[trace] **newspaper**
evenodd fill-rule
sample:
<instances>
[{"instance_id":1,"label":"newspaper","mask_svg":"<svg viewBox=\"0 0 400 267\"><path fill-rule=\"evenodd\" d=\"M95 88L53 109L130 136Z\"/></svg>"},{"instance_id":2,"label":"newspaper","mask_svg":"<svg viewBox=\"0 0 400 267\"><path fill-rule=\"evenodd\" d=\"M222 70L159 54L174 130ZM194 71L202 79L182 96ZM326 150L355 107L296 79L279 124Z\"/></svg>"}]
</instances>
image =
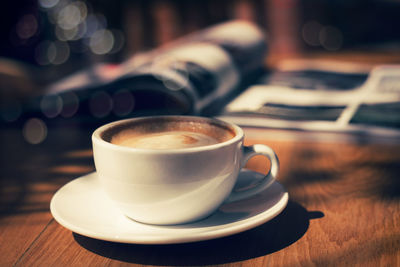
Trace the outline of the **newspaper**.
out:
<instances>
[{"instance_id":1,"label":"newspaper","mask_svg":"<svg viewBox=\"0 0 400 267\"><path fill-rule=\"evenodd\" d=\"M67 96L73 93L79 100L80 104L79 115L90 115L93 106L98 102L103 111L98 113L102 115L108 106L97 101L96 96L102 91L103 98L108 97L107 103L112 102L110 110L103 118L113 120L114 109L122 105L114 96L123 93L126 97L134 99L134 106L120 117L131 117L145 115L174 114L211 114L213 110L237 91L252 77L262 71L268 47L264 32L255 24L245 21L229 21L202 30L183 37L173 42L146 52L137 53L119 65L99 64L58 81L48 87L46 97L55 98Z\"/></svg>"},{"instance_id":2,"label":"newspaper","mask_svg":"<svg viewBox=\"0 0 400 267\"><path fill-rule=\"evenodd\" d=\"M247 126L319 132L336 132L396 138L400 137L400 65L387 65L370 68L362 65L349 64L333 62L313 63L297 61L290 64L284 64L275 71L264 76L260 81L246 89L245 91L226 106L220 118L236 123L242 126Z\"/></svg>"}]
</instances>

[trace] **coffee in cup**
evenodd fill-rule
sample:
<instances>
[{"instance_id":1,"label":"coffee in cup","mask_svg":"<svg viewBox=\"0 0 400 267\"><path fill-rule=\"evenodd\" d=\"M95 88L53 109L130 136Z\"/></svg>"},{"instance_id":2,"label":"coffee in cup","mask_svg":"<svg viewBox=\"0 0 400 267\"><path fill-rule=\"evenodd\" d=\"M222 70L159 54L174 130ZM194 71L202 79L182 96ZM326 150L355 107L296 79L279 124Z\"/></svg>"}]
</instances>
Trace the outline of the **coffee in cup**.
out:
<instances>
[{"instance_id":1,"label":"coffee in cup","mask_svg":"<svg viewBox=\"0 0 400 267\"><path fill-rule=\"evenodd\" d=\"M137 118L114 122L105 125L97 129L92 135L94 159L98 177L106 194L127 217L143 223L163 225L187 223L205 218L214 212L222 203L235 201L250 197L264 190L272 184L278 174L279 164L276 154L270 147L263 145L243 146L244 133L241 128L231 123L209 118L190 116L160 116ZM271 163L269 173L255 186L238 192L232 191L241 169L248 159L256 155L265 155Z\"/></svg>"},{"instance_id":2,"label":"coffee in cup","mask_svg":"<svg viewBox=\"0 0 400 267\"><path fill-rule=\"evenodd\" d=\"M235 136L234 131L226 127L220 125L210 124L205 121L187 121L182 118L180 120L171 117L167 118L155 118L142 121L131 121L113 128L104 133L104 139L114 144L133 148L152 149L179 149L203 146L215 144L227 141Z\"/></svg>"}]
</instances>

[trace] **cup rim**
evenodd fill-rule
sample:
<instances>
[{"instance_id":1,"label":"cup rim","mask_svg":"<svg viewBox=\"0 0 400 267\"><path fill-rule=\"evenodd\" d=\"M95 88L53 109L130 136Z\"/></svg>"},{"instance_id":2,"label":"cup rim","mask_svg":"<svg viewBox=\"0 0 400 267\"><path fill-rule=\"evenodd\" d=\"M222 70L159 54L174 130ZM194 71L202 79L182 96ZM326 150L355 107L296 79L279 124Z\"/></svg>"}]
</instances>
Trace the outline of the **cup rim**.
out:
<instances>
[{"instance_id":1,"label":"cup rim","mask_svg":"<svg viewBox=\"0 0 400 267\"><path fill-rule=\"evenodd\" d=\"M92 142L94 146L95 142L97 144L116 151L135 152L150 154L176 154L189 153L214 150L223 147L228 146L239 141L243 139L244 133L242 129L238 126L232 123L226 121L211 117L196 116L178 115L162 115L160 116L148 116L138 117L120 120L111 122L103 125L99 127L93 132L92 137ZM235 136L228 140L215 144L187 148L165 149L157 149L141 148L127 147L119 145L114 144L105 140L101 136L101 134L108 129L114 126L132 121L152 119L162 119L165 118L180 118L198 120L200 119L214 122L220 125L224 125L230 128L234 131Z\"/></svg>"}]
</instances>

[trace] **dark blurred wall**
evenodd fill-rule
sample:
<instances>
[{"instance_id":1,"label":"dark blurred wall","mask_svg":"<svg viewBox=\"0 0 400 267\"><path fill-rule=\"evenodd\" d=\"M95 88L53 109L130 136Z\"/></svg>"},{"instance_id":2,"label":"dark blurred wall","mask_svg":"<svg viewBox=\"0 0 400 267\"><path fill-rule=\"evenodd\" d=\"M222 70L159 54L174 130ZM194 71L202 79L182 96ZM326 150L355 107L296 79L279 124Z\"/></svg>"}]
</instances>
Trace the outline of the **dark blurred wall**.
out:
<instances>
[{"instance_id":1,"label":"dark blurred wall","mask_svg":"<svg viewBox=\"0 0 400 267\"><path fill-rule=\"evenodd\" d=\"M137 1L121 0L117 1L93 0L85 1L86 17L97 15L105 30L112 31L114 44L118 42L118 49L93 52L90 46L90 35L82 36L73 40L60 40L56 33L58 28L51 20L51 12L58 6L78 2L71 0L24 0L20 1L6 1L0 11L1 29L0 57L7 57L40 66L65 65L86 66L99 61L113 61L118 62L139 51L153 48L186 34L216 23L232 19L243 19L253 21L268 31L271 53L294 54L304 51L336 51L349 48L381 45L400 44L400 23L398 17L400 13L400 0L242 0L213 0L200 1L166 0ZM50 63L40 57L43 50L54 57L51 45L61 49L65 48L64 43L68 45L68 58L50 58Z\"/></svg>"},{"instance_id":2,"label":"dark blurred wall","mask_svg":"<svg viewBox=\"0 0 400 267\"><path fill-rule=\"evenodd\" d=\"M308 22L317 22L316 27L320 26L321 30L325 26L329 26L338 31L341 39L341 44L340 49L352 48L356 47L363 48L370 46L391 45L396 45L400 48L400 21L399 17L400 11L400 0L353 0L349 1L343 0L303 0L301 6L303 17L302 25L304 25ZM306 48L313 49L324 48L321 42L313 44L305 42ZM320 40L325 36L319 36Z\"/></svg>"},{"instance_id":3,"label":"dark blurred wall","mask_svg":"<svg viewBox=\"0 0 400 267\"><path fill-rule=\"evenodd\" d=\"M38 34L27 39L21 39L17 37L16 30L18 23L22 17L28 14L33 14L34 16L38 16L37 0L22 0L20 1L3 1L0 10L0 34L1 38L0 47L0 56L13 58L33 63L35 63L34 54L34 48L38 41L40 35Z\"/></svg>"}]
</instances>

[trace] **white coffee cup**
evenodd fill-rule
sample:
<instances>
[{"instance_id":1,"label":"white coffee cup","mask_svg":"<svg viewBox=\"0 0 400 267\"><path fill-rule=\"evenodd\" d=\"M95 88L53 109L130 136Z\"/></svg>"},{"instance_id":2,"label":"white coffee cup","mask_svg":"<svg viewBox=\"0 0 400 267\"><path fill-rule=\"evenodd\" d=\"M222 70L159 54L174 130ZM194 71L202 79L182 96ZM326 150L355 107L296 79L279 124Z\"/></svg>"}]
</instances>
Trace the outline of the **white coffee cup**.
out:
<instances>
[{"instance_id":1,"label":"white coffee cup","mask_svg":"<svg viewBox=\"0 0 400 267\"><path fill-rule=\"evenodd\" d=\"M279 168L279 162L275 153L270 147L260 144L249 146L243 146L244 133L241 128L233 124L210 118L183 116L158 116L137 118L113 122L105 125L95 130L92 136L94 159L97 173L106 194L127 217L143 223L163 225L186 223L202 219L210 215L224 202L231 202L250 197L264 190L272 184L277 176ZM156 147L149 148L124 146L113 140L128 138L132 135L146 137L161 130L166 133L177 130L183 130L207 135L213 138L221 138L214 144L180 148L176 147L160 149ZM270 172L255 186L238 192L232 191L240 171L249 159L256 155L264 155L270 160Z\"/></svg>"}]
</instances>

